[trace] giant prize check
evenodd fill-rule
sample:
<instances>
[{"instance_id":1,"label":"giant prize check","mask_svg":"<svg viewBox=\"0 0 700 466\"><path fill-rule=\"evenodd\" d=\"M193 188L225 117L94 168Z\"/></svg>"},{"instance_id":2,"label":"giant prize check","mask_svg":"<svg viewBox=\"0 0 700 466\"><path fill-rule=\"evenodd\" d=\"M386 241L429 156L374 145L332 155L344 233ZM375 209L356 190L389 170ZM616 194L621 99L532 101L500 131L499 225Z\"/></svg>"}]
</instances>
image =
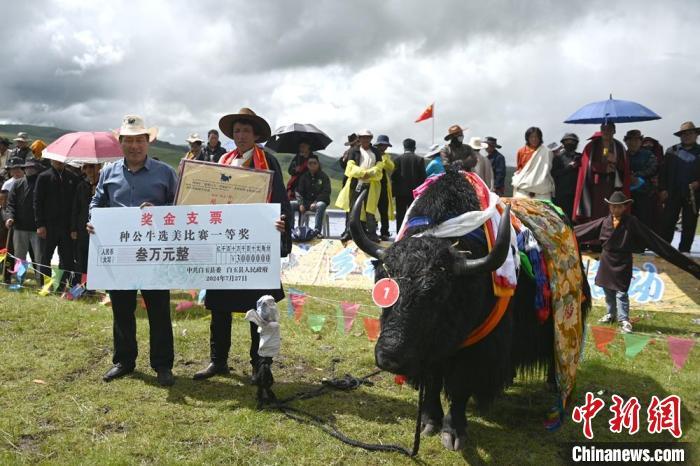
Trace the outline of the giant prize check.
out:
<instances>
[{"instance_id":1,"label":"giant prize check","mask_svg":"<svg viewBox=\"0 0 700 466\"><path fill-rule=\"evenodd\" d=\"M92 210L91 222L96 232L90 236L87 287L91 289L122 290L150 289L267 289L280 287L280 236L274 225L280 214L280 204L247 204L243 205L200 205L166 206L139 208L97 208Z\"/></svg>"}]
</instances>

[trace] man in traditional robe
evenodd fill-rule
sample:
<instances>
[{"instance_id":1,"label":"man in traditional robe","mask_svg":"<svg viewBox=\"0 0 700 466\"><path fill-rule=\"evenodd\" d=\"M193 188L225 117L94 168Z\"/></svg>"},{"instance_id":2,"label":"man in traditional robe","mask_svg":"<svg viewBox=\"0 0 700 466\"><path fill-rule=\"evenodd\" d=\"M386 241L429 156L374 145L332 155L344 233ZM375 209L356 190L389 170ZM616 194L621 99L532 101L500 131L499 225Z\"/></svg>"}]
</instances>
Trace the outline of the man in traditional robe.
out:
<instances>
[{"instance_id":1,"label":"man in traditional robe","mask_svg":"<svg viewBox=\"0 0 700 466\"><path fill-rule=\"evenodd\" d=\"M463 143L464 139L464 131L468 128L463 128L458 125L453 125L448 128L448 133L443 139L450 142L442 148L440 154L444 167L453 164L459 164L459 168L468 171L472 171L478 161L469 145Z\"/></svg>"},{"instance_id":2,"label":"man in traditional robe","mask_svg":"<svg viewBox=\"0 0 700 466\"><path fill-rule=\"evenodd\" d=\"M529 127L525 133L526 145L518 150L516 170L512 178L513 193L514 197L538 199L547 201L551 201L554 191L554 183L551 174L553 155L551 150L544 146L542 131L536 127Z\"/></svg>"},{"instance_id":3,"label":"man in traditional robe","mask_svg":"<svg viewBox=\"0 0 700 466\"><path fill-rule=\"evenodd\" d=\"M630 193L630 180L629 163L625 155L624 147L620 141L614 139L615 129L614 122L602 123L600 137L593 137L584 149L578 174L573 213L573 223L581 223L607 216L609 210L604 200L610 197L614 191L619 190L629 197Z\"/></svg>"},{"instance_id":4,"label":"man in traditional robe","mask_svg":"<svg viewBox=\"0 0 700 466\"><path fill-rule=\"evenodd\" d=\"M602 246L598 271L594 283L604 289L608 313L599 321L603 323L620 322L623 333L629 333L633 330L629 318L629 305L628 290L632 279L633 259L632 254L638 247L647 247L672 264L700 279L700 265L679 252L632 215L627 213L627 206L634 201L628 198L621 192L615 191L609 199L605 199L609 212L607 216L575 227L575 233L579 242L597 239L601 242Z\"/></svg>"}]
</instances>

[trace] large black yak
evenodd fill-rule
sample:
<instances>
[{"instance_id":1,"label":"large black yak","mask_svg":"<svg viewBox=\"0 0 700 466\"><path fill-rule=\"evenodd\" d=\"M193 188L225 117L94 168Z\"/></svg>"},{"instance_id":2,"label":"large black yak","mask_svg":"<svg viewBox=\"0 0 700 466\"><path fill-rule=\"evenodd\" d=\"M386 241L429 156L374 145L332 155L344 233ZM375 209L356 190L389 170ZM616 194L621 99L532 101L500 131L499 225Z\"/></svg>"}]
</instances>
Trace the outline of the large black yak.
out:
<instances>
[{"instance_id":1,"label":"large black yak","mask_svg":"<svg viewBox=\"0 0 700 466\"><path fill-rule=\"evenodd\" d=\"M358 247L375 258L375 280L391 277L399 284L400 296L392 307L384 308L381 317L381 333L375 348L376 365L380 368L425 384L425 398L421 415L424 435L441 432L443 445L450 450L462 449L466 435L466 403L472 395L480 405L487 405L507 386L511 384L517 372L549 374L549 382L554 383L553 326L551 315L543 324L538 321L535 311L535 281L523 273L519 274L516 292L504 316L492 332L473 346L461 347L467 336L488 317L497 299L494 295L491 272L501 266L510 251L510 220L507 214L501 222L496 241L490 252L483 243L468 236L458 238L414 237L429 227L421 226L408 229L405 237L385 249L368 239L360 223L360 207L365 198L362 194L353 208L350 223L352 237ZM415 203L410 213L410 218L429 217L435 225L469 211L479 210L479 201L472 185L458 171L450 170L429 187ZM443 388L449 401L449 411L444 415L440 400ZM586 295L586 302L590 304L590 293L584 276L581 287Z\"/></svg>"}]
</instances>

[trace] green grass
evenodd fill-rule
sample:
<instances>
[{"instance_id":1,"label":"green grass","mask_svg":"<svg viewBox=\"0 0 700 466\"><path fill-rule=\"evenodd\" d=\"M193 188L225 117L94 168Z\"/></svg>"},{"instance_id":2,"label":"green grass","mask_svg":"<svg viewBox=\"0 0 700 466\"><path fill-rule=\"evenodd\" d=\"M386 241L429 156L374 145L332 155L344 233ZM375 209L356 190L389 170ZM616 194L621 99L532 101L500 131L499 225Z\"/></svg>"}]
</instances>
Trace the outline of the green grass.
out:
<instances>
[{"instance_id":1,"label":"green grass","mask_svg":"<svg viewBox=\"0 0 700 466\"><path fill-rule=\"evenodd\" d=\"M53 297L42 298L30 291L12 292L2 289L0 298L0 464L47 462L52 463L119 464L135 463L372 464L406 464L408 459L397 454L370 453L343 445L316 428L291 421L277 413L255 411L255 389L248 385L248 323L234 318L231 359L233 375L196 383L190 377L208 361L208 315L201 307L173 315L176 354L174 371L178 381L172 389L159 387L148 364L148 328L143 309L138 311L138 337L141 348L135 375L107 384L100 377L111 366L111 310L93 302L69 302ZM568 420L556 434L543 429L543 417L554 400L541 381L519 381L485 414L469 404L468 446L462 454L444 451L437 438L423 439L419 458L429 464L481 463L504 464L556 464L562 462L560 442L582 440L581 427ZM645 411L651 395L679 394L683 399L683 441L697 443L700 433L695 417L700 410L700 398L697 387L700 359L695 348L683 372L674 371L662 336L634 359L625 358L623 341L618 335L607 356L596 351L589 336L574 396L578 405L586 392L605 390L603 397L609 406L611 393L638 397L642 405L641 426L645 430ZM366 339L360 318L347 337L336 332L332 305L310 299L304 312L330 315L320 335L286 318L286 302L281 302L283 342L281 356L274 360L275 390L282 397L316 387L322 377L366 374L374 370L373 345ZM347 393L335 393L295 404L334 421L346 434L366 442L411 445L417 396L415 390L395 385L391 374L383 373L373 379L377 384ZM631 314L644 317L635 326L641 332L691 336L690 316L652 312L635 305ZM304 287L305 292L328 299L370 303L369 291ZM597 441L629 440L628 436L611 434L607 428L608 408L593 421ZM639 433L631 441L670 440L670 436ZM590 323L602 315L602 308L595 307ZM185 299L184 293L172 299Z\"/></svg>"}]
</instances>

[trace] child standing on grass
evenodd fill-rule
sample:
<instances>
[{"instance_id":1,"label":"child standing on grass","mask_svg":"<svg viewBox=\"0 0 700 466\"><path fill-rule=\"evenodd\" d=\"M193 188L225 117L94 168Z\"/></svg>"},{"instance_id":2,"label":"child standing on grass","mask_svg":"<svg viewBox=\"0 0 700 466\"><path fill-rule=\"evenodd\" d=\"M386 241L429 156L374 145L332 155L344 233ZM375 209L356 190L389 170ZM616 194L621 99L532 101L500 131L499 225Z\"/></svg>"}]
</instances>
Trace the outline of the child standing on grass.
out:
<instances>
[{"instance_id":1,"label":"child standing on grass","mask_svg":"<svg viewBox=\"0 0 700 466\"><path fill-rule=\"evenodd\" d=\"M575 227L575 233L579 242L599 239L602 245L599 266L594 283L604 289L607 308L607 314L599 320L603 323L619 322L623 333L632 333L632 326L629 320L629 302L628 291L632 277L633 260L632 253L645 247L653 251L672 264L690 273L700 280L700 265L674 248L627 211L628 205L634 201L627 198L622 192L616 191L605 202L609 204L610 215Z\"/></svg>"}]
</instances>

